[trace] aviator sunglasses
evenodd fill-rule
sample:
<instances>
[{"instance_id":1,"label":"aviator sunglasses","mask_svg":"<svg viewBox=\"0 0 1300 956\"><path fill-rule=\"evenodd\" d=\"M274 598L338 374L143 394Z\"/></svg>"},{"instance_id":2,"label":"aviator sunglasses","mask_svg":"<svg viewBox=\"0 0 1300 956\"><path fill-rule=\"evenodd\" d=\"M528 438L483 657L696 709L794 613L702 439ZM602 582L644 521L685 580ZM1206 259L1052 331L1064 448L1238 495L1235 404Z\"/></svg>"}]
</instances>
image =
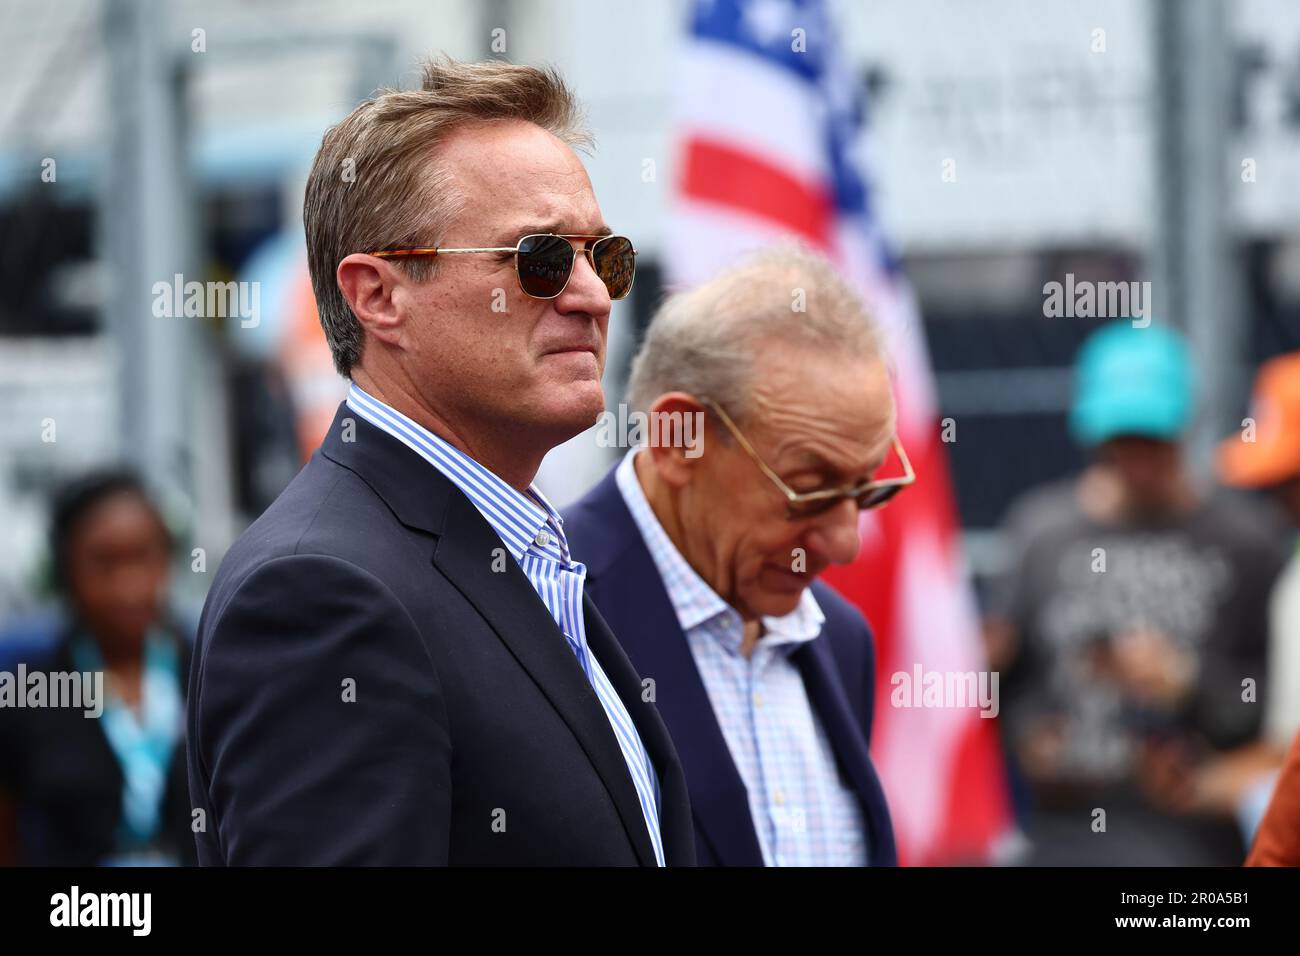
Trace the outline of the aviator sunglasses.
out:
<instances>
[{"instance_id":1,"label":"aviator sunglasses","mask_svg":"<svg viewBox=\"0 0 1300 956\"><path fill-rule=\"evenodd\" d=\"M581 250L597 275L604 283L612 300L623 299L630 291L634 280L636 251L628 238L614 235L577 235L531 234L522 237L514 247L452 248L423 248L380 250L367 253L377 257L436 256L450 254L493 254L513 253L520 287L527 296L539 299L554 299L563 292L571 278L577 253L573 240L590 241Z\"/></svg>"}]
</instances>

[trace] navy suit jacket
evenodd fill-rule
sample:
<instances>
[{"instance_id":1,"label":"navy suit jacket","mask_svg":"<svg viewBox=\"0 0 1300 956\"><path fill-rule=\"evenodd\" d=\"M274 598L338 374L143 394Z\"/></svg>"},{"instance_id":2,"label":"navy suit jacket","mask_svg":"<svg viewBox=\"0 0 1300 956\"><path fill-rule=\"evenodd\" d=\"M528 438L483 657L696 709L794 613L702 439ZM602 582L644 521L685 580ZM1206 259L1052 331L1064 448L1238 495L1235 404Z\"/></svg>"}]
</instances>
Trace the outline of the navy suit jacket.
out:
<instances>
[{"instance_id":1,"label":"navy suit jacket","mask_svg":"<svg viewBox=\"0 0 1300 956\"><path fill-rule=\"evenodd\" d=\"M465 495L422 457L342 405L324 443L284 492L230 549L208 594L191 669L187 714L189 791L194 807L204 811L196 848L202 864L336 865L340 864L655 865L653 849L634 785L605 711L551 615L498 536ZM668 865L692 865L694 853L688 794L673 744L653 704L642 702L640 679L592 603L584 600L587 641L630 713L661 780L661 833Z\"/></svg>"},{"instance_id":2,"label":"navy suit jacket","mask_svg":"<svg viewBox=\"0 0 1300 956\"><path fill-rule=\"evenodd\" d=\"M620 492L612 469L591 492L565 512L565 530L573 555L588 567L587 592L610 624L639 674L654 681L659 710L671 733L686 774L695 825L698 865L763 865L744 784L733 761L688 644L651 555ZM864 616L826 585L816 581L811 588L826 618L821 635L796 649L790 657L801 673L811 705L829 738L841 775L858 796L866 823L870 865L897 865L897 857L888 808L868 751L874 695L874 644Z\"/></svg>"}]
</instances>

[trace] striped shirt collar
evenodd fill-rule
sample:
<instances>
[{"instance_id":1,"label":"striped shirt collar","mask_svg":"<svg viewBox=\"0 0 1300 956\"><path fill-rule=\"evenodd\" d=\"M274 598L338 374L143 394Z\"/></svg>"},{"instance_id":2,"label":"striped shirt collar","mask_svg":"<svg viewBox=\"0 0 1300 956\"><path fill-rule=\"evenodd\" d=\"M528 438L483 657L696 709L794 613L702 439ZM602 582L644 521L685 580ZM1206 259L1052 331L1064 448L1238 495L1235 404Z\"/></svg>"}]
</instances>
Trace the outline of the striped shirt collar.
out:
<instances>
[{"instance_id":1,"label":"striped shirt collar","mask_svg":"<svg viewBox=\"0 0 1300 956\"><path fill-rule=\"evenodd\" d=\"M669 537L654 513L637 478L633 461L639 448L633 447L616 469L616 483L649 550L667 591L683 632L687 632L721 615L728 615L736 626L740 624L740 615L718 595L684 558ZM763 617L764 644L769 647L800 644L812 640L820 634L825 618L810 588L805 588L795 611L780 617ZM739 626L726 629L739 634Z\"/></svg>"},{"instance_id":2,"label":"striped shirt collar","mask_svg":"<svg viewBox=\"0 0 1300 956\"><path fill-rule=\"evenodd\" d=\"M566 565L571 563L567 540L562 531L562 518L536 486L531 484L525 493L517 490L491 471L448 442L352 383L346 399L347 406L371 424L405 444L435 467L463 492L496 532L515 560L519 562L530 547Z\"/></svg>"}]
</instances>

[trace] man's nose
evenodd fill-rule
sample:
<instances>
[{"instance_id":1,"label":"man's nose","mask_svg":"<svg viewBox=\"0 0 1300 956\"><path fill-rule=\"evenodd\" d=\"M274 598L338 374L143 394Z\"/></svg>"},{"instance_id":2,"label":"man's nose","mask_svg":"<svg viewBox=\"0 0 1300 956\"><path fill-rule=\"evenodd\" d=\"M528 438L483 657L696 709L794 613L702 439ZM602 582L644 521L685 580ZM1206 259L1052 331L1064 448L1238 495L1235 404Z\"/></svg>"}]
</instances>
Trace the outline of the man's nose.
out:
<instances>
[{"instance_id":1,"label":"man's nose","mask_svg":"<svg viewBox=\"0 0 1300 956\"><path fill-rule=\"evenodd\" d=\"M832 564L846 564L852 562L860 551L859 510L853 499L844 499L818 518L808 532L809 552L822 554Z\"/></svg>"},{"instance_id":2,"label":"man's nose","mask_svg":"<svg viewBox=\"0 0 1300 956\"><path fill-rule=\"evenodd\" d=\"M606 286L596 273L589 258L581 249L575 248L575 259L571 276L564 290L555 302L556 308L561 313L584 313L598 319L603 319L611 312L612 303Z\"/></svg>"}]
</instances>

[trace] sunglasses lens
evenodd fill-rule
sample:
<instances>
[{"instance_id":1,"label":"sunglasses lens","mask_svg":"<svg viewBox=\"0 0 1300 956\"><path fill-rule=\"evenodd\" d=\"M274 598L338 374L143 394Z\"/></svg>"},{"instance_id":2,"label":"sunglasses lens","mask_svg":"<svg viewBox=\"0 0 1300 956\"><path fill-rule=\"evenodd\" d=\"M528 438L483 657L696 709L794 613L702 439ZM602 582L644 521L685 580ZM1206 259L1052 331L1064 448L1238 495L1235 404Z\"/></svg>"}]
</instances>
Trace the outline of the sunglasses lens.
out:
<instances>
[{"instance_id":1,"label":"sunglasses lens","mask_svg":"<svg viewBox=\"0 0 1300 956\"><path fill-rule=\"evenodd\" d=\"M610 236L597 241L592 248L592 256L597 274L605 284L612 300L624 299L631 290L635 274L635 253L631 240L621 236Z\"/></svg>"},{"instance_id":2,"label":"sunglasses lens","mask_svg":"<svg viewBox=\"0 0 1300 956\"><path fill-rule=\"evenodd\" d=\"M557 236L545 235L526 236L520 241L517 252L517 267L522 290L528 295L538 298L554 298L562 292L572 271L574 259L574 249L569 240Z\"/></svg>"}]
</instances>

